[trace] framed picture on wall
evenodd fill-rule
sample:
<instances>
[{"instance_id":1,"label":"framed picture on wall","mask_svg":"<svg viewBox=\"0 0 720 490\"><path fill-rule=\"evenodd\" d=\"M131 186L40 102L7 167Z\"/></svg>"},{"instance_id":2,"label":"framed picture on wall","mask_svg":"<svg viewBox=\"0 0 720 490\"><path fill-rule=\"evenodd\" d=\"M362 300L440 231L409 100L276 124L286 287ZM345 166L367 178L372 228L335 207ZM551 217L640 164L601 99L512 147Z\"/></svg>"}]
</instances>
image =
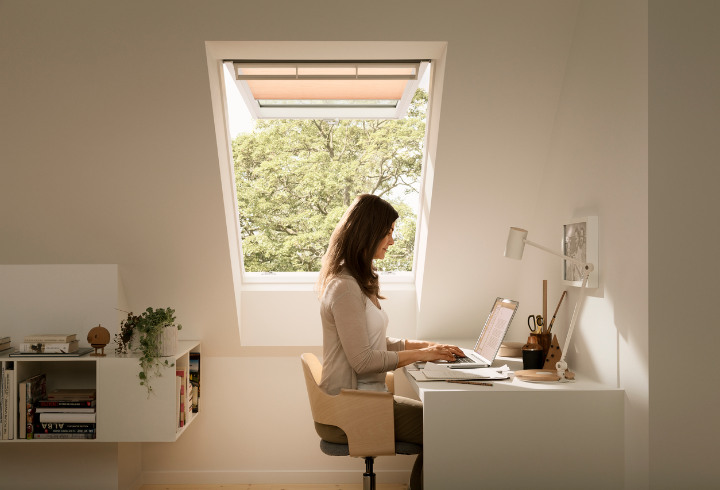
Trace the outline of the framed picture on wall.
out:
<instances>
[{"instance_id":1,"label":"framed picture on wall","mask_svg":"<svg viewBox=\"0 0 720 490\"><path fill-rule=\"evenodd\" d=\"M563 225L562 236L562 245L561 249L563 254L581 261L592 263L595 270L589 275L588 288L597 288L599 283L598 246L598 220L597 216L572 219ZM565 286L582 286L581 276L582 272L581 267L566 260L562 260L562 281Z\"/></svg>"}]
</instances>

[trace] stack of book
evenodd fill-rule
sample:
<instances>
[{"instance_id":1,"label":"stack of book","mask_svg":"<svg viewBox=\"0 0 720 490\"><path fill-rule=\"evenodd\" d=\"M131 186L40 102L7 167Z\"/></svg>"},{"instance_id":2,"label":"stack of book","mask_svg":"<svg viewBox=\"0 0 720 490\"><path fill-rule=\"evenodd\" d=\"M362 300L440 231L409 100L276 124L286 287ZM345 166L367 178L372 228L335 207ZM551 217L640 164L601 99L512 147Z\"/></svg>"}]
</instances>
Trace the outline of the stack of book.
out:
<instances>
[{"instance_id":1,"label":"stack of book","mask_svg":"<svg viewBox=\"0 0 720 490\"><path fill-rule=\"evenodd\" d=\"M38 439L96 439L96 389L59 389L48 393L47 398L37 401L35 405L35 414L33 420L33 438Z\"/></svg>"},{"instance_id":2,"label":"stack of book","mask_svg":"<svg viewBox=\"0 0 720 490\"><path fill-rule=\"evenodd\" d=\"M35 334L24 337L24 342L19 345L19 352L24 353L59 353L64 354L77 352L79 348L79 342L76 338L76 334Z\"/></svg>"},{"instance_id":3,"label":"stack of book","mask_svg":"<svg viewBox=\"0 0 720 490\"><path fill-rule=\"evenodd\" d=\"M11 348L11 338L7 336L5 337L0 337L0 352L7 350Z\"/></svg>"}]
</instances>

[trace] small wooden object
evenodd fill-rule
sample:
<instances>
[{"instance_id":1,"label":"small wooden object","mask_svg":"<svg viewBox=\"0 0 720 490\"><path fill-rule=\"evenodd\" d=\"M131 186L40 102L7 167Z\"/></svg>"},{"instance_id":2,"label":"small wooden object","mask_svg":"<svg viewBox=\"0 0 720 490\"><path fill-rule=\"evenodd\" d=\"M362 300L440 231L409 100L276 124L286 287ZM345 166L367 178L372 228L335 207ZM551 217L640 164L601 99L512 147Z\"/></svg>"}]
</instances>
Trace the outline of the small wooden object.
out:
<instances>
[{"instance_id":1,"label":"small wooden object","mask_svg":"<svg viewBox=\"0 0 720 490\"><path fill-rule=\"evenodd\" d=\"M556 335L553 335L552 340L548 349L543 367L544 370L554 370L556 363L560 360L562 356L562 352Z\"/></svg>"},{"instance_id":2,"label":"small wooden object","mask_svg":"<svg viewBox=\"0 0 720 490\"><path fill-rule=\"evenodd\" d=\"M525 381L559 381L560 379L556 370L556 363L562 358L562 352L556 335L554 335L542 369L533 369L516 371L515 376L519 379ZM570 380L575 380L575 374L569 370L565 370L565 379Z\"/></svg>"},{"instance_id":3,"label":"small wooden object","mask_svg":"<svg viewBox=\"0 0 720 490\"><path fill-rule=\"evenodd\" d=\"M559 376L557 375L557 371L553 368L552 370L540 369L532 369L516 371L515 373L515 377L523 381L559 381Z\"/></svg>"},{"instance_id":4,"label":"small wooden object","mask_svg":"<svg viewBox=\"0 0 720 490\"><path fill-rule=\"evenodd\" d=\"M91 329L88 334L87 339L88 342L96 351L90 355L101 357L107 356L104 352L104 347L109 343L110 339L110 335L109 331L100 325Z\"/></svg>"}]
</instances>

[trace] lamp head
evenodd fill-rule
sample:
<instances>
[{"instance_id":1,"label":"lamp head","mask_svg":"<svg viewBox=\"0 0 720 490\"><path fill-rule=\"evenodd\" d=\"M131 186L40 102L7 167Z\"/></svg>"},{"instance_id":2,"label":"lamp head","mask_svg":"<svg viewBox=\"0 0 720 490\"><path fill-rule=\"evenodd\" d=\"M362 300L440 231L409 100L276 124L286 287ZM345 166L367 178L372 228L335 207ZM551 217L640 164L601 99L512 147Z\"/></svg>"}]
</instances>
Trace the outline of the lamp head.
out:
<instances>
[{"instance_id":1,"label":"lamp head","mask_svg":"<svg viewBox=\"0 0 720 490\"><path fill-rule=\"evenodd\" d=\"M529 231L516 227L511 227L509 231L505 252L504 253L505 257L518 260L522 259L525 245L525 240Z\"/></svg>"}]
</instances>

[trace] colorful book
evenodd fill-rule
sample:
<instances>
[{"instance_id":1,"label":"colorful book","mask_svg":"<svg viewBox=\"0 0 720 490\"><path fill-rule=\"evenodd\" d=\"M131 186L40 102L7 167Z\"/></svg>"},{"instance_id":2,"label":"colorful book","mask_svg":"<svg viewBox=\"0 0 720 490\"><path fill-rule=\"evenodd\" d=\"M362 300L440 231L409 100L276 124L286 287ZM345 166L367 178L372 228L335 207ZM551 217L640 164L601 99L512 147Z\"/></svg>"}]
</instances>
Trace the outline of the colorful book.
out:
<instances>
[{"instance_id":1,"label":"colorful book","mask_svg":"<svg viewBox=\"0 0 720 490\"><path fill-rule=\"evenodd\" d=\"M32 334L24 337L24 342L28 343L37 342L45 343L52 342L62 342L60 343L71 342L76 340L76 334Z\"/></svg>"},{"instance_id":2,"label":"colorful book","mask_svg":"<svg viewBox=\"0 0 720 490\"><path fill-rule=\"evenodd\" d=\"M25 439L33 439L33 421L35 413L35 403L39 400L45 398L47 394L46 387L46 375L43 373L29 378L24 381L25 402L23 406L19 407L25 412L24 421L25 419Z\"/></svg>"},{"instance_id":3,"label":"colorful book","mask_svg":"<svg viewBox=\"0 0 720 490\"><path fill-rule=\"evenodd\" d=\"M24 342L20 344L18 348L19 352L28 353L67 353L79 351L79 340L75 340L70 342Z\"/></svg>"},{"instance_id":4,"label":"colorful book","mask_svg":"<svg viewBox=\"0 0 720 490\"><path fill-rule=\"evenodd\" d=\"M94 400L96 397L96 389L92 388L82 389L57 389L52 391L47 394L47 401L71 401Z\"/></svg>"},{"instance_id":5,"label":"colorful book","mask_svg":"<svg viewBox=\"0 0 720 490\"><path fill-rule=\"evenodd\" d=\"M6 367L5 362L0 362L0 439L7 440L8 438L8 427L10 419L9 416L9 409L10 399L8 382L6 379Z\"/></svg>"},{"instance_id":6,"label":"colorful book","mask_svg":"<svg viewBox=\"0 0 720 490\"><path fill-rule=\"evenodd\" d=\"M190 352L189 357L189 375L190 381L193 387L191 407L194 414L198 412L200 389L200 352Z\"/></svg>"},{"instance_id":7,"label":"colorful book","mask_svg":"<svg viewBox=\"0 0 720 490\"><path fill-rule=\"evenodd\" d=\"M15 423L17 411L17 407L16 403L17 397L17 386L14 379L14 362L3 363L4 370L3 379L3 392L8 394L3 403L3 437L10 440L15 439Z\"/></svg>"}]
</instances>

